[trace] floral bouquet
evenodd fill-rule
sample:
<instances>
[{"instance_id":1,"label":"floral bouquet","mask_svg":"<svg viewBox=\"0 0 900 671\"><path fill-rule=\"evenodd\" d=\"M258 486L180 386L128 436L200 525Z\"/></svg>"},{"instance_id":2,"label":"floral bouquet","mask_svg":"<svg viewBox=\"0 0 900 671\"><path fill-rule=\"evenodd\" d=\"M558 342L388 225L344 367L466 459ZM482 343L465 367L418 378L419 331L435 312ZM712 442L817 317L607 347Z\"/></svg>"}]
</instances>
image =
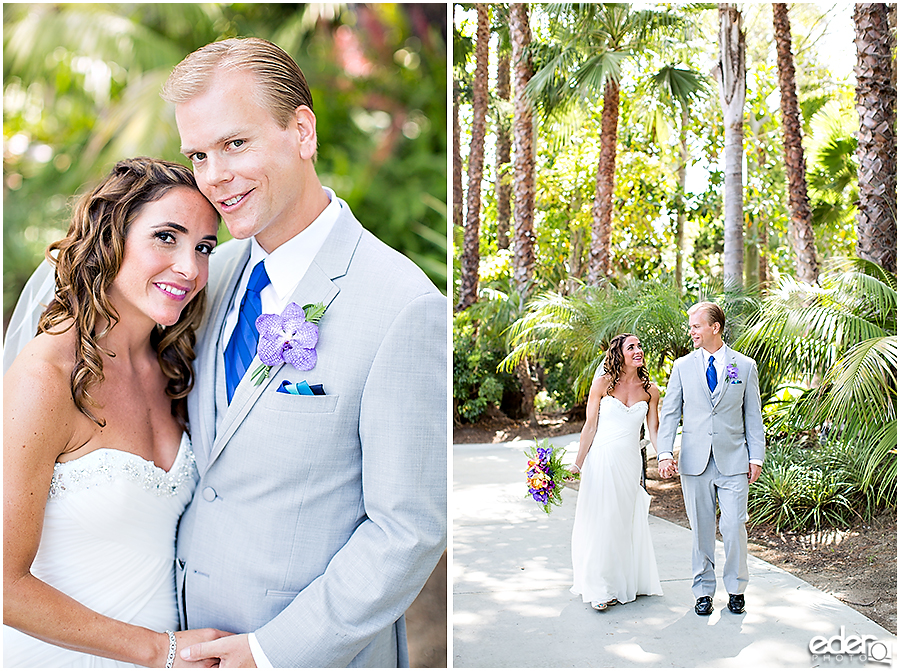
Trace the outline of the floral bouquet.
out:
<instances>
[{"instance_id":1,"label":"floral bouquet","mask_svg":"<svg viewBox=\"0 0 900 671\"><path fill-rule=\"evenodd\" d=\"M527 477L528 493L525 498L530 497L543 507L544 511L549 514L553 504L558 505L562 503L561 492L564 480L568 478L577 478L578 476L567 469L562 462L562 458L566 451L560 448L556 448L550 445L549 440L545 439L524 452L529 459L526 471Z\"/></svg>"}]
</instances>

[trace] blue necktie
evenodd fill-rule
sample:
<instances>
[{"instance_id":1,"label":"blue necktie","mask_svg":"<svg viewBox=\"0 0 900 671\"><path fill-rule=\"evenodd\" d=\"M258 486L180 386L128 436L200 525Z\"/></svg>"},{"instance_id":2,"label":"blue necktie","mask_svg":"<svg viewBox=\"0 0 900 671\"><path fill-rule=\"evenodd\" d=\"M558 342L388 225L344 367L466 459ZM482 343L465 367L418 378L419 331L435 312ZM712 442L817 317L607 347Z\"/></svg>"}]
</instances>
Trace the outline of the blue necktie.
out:
<instances>
[{"instance_id":1,"label":"blue necktie","mask_svg":"<svg viewBox=\"0 0 900 671\"><path fill-rule=\"evenodd\" d=\"M264 262L260 261L253 269L241 304L237 323L224 353L227 398L230 404L235 391L256 353L259 336L255 323L262 311L260 293L270 282L264 266Z\"/></svg>"},{"instance_id":2,"label":"blue necktie","mask_svg":"<svg viewBox=\"0 0 900 671\"><path fill-rule=\"evenodd\" d=\"M717 375L716 370L714 365L715 357L710 355L708 367L706 371L706 376L709 388L711 393L714 392L717 385Z\"/></svg>"}]
</instances>

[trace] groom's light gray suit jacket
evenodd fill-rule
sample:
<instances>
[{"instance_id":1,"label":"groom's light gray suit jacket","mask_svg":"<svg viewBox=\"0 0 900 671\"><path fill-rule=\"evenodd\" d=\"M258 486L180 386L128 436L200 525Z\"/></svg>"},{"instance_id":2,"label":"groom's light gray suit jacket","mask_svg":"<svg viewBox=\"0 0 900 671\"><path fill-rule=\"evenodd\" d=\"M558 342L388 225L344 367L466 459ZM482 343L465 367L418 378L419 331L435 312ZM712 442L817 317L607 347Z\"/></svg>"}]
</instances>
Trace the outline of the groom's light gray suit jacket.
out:
<instances>
[{"instance_id":1,"label":"groom's light gray suit jacket","mask_svg":"<svg viewBox=\"0 0 900 671\"><path fill-rule=\"evenodd\" d=\"M224 395L222 326L249 253L249 241L228 242L216 250L210 269L208 319L197 340L196 384L188 400L193 440L202 479L180 524L177 547L177 582L186 627L213 627L237 633L253 632L274 667L393 666L406 663L404 612L421 589L446 544L446 382L447 302L417 266L363 229L343 202L341 215L291 299L300 305L322 301L329 307L319 324L318 363L306 373L287 365L273 368L268 381L254 387L249 375L260 363L255 358L229 406ZM325 396L298 396L275 392L282 380L324 385Z\"/></svg>"},{"instance_id":2,"label":"groom's light gray suit jacket","mask_svg":"<svg viewBox=\"0 0 900 671\"><path fill-rule=\"evenodd\" d=\"M735 475L748 472L750 458L763 462L765 451L765 435L761 412L757 367L754 360L728 347L726 363L737 368L737 377L733 382L726 373L721 375L715 390L711 394L706 379L706 363L699 349L675 361L669 378L662 406L658 436L658 453L672 452L679 421L683 427L678 471L686 475L701 475L713 454L718 469L724 475Z\"/></svg>"}]
</instances>

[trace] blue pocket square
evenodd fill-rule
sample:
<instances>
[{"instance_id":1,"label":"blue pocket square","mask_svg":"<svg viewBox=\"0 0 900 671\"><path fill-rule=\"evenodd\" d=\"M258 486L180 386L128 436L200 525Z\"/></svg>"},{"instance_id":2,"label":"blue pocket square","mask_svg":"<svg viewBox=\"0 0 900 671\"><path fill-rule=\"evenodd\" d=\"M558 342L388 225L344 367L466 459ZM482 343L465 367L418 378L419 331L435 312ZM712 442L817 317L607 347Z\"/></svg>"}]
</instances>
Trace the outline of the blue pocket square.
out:
<instances>
[{"instance_id":1,"label":"blue pocket square","mask_svg":"<svg viewBox=\"0 0 900 671\"><path fill-rule=\"evenodd\" d=\"M316 395L326 395L322 384L309 385L305 380L297 383L293 383L288 380L283 380L277 391L279 393L284 393L292 395L303 395L307 396Z\"/></svg>"}]
</instances>

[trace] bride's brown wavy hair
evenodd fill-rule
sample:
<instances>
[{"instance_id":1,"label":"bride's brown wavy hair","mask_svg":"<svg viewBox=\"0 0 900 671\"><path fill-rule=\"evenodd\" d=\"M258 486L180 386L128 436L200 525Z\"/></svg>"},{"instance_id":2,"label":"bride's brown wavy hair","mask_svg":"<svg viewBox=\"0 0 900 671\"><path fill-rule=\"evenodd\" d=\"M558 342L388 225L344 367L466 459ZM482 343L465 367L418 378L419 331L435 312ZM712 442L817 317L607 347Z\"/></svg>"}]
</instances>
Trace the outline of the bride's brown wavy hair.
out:
<instances>
[{"instance_id":1,"label":"bride's brown wavy hair","mask_svg":"<svg viewBox=\"0 0 900 671\"><path fill-rule=\"evenodd\" d=\"M92 411L98 404L89 391L104 380L102 354L113 357L114 353L97 344L120 320L107 292L122 266L128 229L145 204L158 200L175 187L186 187L199 191L192 172L180 164L144 157L121 160L98 186L78 200L66 237L49 245L46 251L47 260L55 266L55 296L39 319L37 333L61 334L74 327L76 335L75 363L70 380L73 401L81 412L101 427L106 423ZM151 343L156 350L160 366L167 379L166 395L172 400L172 413L184 431L188 430L186 398L193 385L193 369L195 333L204 313L206 294L205 287L184 309L177 323L169 327L157 325L151 335Z\"/></svg>"},{"instance_id":2,"label":"bride's brown wavy hair","mask_svg":"<svg viewBox=\"0 0 900 671\"><path fill-rule=\"evenodd\" d=\"M604 373L610 376L611 382L606 393L611 394L618 382L624 366L624 355L622 350L626 339L635 335L630 333L624 333L616 336L610 341L604 361ZM646 367L642 365L637 372L639 379L641 380L644 391L649 395L650 380Z\"/></svg>"}]
</instances>

